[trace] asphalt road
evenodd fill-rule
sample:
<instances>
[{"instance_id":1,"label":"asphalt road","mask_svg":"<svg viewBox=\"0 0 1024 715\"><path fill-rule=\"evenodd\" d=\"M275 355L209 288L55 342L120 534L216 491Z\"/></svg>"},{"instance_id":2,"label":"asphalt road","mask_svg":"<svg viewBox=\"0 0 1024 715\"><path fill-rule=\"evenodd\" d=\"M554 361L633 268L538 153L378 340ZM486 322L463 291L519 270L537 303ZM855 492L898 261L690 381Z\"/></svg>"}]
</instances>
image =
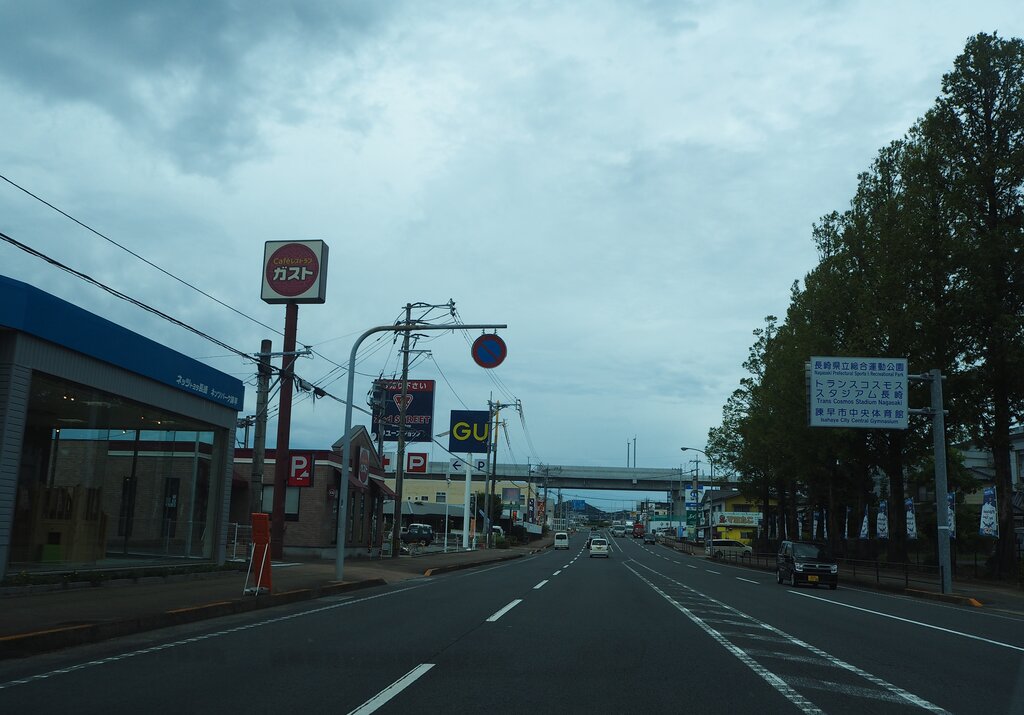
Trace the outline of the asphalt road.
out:
<instances>
[{"instance_id":1,"label":"asphalt road","mask_svg":"<svg viewBox=\"0 0 1024 715\"><path fill-rule=\"evenodd\" d=\"M342 596L146 634L29 659L0 663L0 712L65 713L295 712L628 713L891 713L921 711L964 713L1024 713L1024 619L839 586L837 591L776 585L773 574L707 561L629 539L613 539L610 559L588 559L582 535L573 537L569 551L551 551L501 565L416 580Z\"/></svg>"}]
</instances>

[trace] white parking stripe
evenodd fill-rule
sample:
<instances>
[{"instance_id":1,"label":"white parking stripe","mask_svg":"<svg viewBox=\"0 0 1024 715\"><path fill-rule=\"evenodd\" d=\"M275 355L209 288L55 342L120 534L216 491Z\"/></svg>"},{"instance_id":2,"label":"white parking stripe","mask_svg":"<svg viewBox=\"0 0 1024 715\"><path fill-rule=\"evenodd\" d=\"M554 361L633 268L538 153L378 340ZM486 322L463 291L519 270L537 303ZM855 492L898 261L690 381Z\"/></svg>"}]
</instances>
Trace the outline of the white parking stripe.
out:
<instances>
[{"instance_id":1,"label":"white parking stripe","mask_svg":"<svg viewBox=\"0 0 1024 715\"><path fill-rule=\"evenodd\" d=\"M495 622L517 605L522 602L522 599L515 599L491 616L486 619L487 622Z\"/></svg>"},{"instance_id":2,"label":"white parking stripe","mask_svg":"<svg viewBox=\"0 0 1024 715\"><path fill-rule=\"evenodd\" d=\"M435 664L420 664L401 678L393 683L359 707L349 713L349 715L367 715L374 712L405 689L432 668Z\"/></svg>"}]
</instances>

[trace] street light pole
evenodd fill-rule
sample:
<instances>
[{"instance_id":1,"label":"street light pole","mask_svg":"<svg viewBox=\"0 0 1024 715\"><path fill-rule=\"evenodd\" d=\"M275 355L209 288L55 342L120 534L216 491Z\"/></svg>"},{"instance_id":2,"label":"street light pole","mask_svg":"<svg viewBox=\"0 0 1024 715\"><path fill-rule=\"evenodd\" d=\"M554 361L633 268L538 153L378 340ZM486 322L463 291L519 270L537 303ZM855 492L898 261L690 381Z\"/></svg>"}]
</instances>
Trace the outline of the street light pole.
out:
<instances>
[{"instance_id":1,"label":"street light pole","mask_svg":"<svg viewBox=\"0 0 1024 715\"><path fill-rule=\"evenodd\" d=\"M711 470L710 475L710 481L712 487L714 484L714 463L712 458L703 450L697 448L687 447L681 447L681 452L694 451L704 455L707 459L710 465ZM713 536L712 513L711 504L709 503L707 528L708 532L705 540L707 549L712 546ZM699 483L699 470L695 473Z\"/></svg>"},{"instance_id":2,"label":"street light pole","mask_svg":"<svg viewBox=\"0 0 1024 715\"><path fill-rule=\"evenodd\" d=\"M336 551L335 576L337 581L342 581L344 577L344 558L349 464L351 456L351 436L356 355L358 348L367 337L378 332L397 332L447 330L496 329L504 329L508 325L469 325L459 324L425 325L413 322L399 325L378 326L365 331L355 342L351 350L348 371L344 429L342 440L342 474L337 502L338 512L336 536ZM399 426L404 430L405 424Z\"/></svg>"}]
</instances>

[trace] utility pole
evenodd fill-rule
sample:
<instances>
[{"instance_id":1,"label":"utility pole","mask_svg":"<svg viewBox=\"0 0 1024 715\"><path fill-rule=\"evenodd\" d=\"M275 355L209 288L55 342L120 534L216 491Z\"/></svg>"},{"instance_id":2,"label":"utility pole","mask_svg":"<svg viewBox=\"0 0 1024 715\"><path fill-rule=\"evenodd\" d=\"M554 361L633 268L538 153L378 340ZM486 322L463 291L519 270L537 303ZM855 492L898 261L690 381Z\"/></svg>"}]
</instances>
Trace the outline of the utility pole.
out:
<instances>
[{"instance_id":1,"label":"utility pole","mask_svg":"<svg viewBox=\"0 0 1024 715\"><path fill-rule=\"evenodd\" d=\"M405 439L408 384L409 351L410 331L405 330L403 337L403 356L402 387L399 408L400 413L397 452L395 500L393 519L391 558L398 558L400 554L400 530L402 522L402 502L405 454ZM411 325L411 318L412 304L407 303L405 321L406 328Z\"/></svg>"},{"instance_id":2,"label":"utility pole","mask_svg":"<svg viewBox=\"0 0 1024 715\"><path fill-rule=\"evenodd\" d=\"M414 329L425 331L444 330L505 329L507 324L472 324L450 323L439 325L429 325L418 323L415 326L411 324L399 325L395 324L372 327L361 334L353 344L349 357L345 407L345 414L342 441L342 463L346 476L350 465L352 448L351 437L356 354L359 347L368 336L379 332L406 333ZM335 580L344 581L344 570L346 527L345 503L347 499L347 490L342 490L339 496L339 517L337 521L335 565Z\"/></svg>"},{"instance_id":3,"label":"utility pole","mask_svg":"<svg viewBox=\"0 0 1024 715\"><path fill-rule=\"evenodd\" d=\"M492 403L489 400L489 408L493 409L495 417L494 422L494 426L491 432L492 442L492 461L489 480L485 480L485 512L486 516L485 523L487 527L487 533L485 536L485 543L488 549L491 545L491 532L490 523L493 507L493 498L492 493L494 489L496 478L496 474L498 439L497 433L500 411L502 406L500 402Z\"/></svg>"},{"instance_id":4,"label":"utility pole","mask_svg":"<svg viewBox=\"0 0 1024 715\"><path fill-rule=\"evenodd\" d=\"M250 486L250 513L258 513L262 512L262 493L264 470L267 414L271 368L270 364L271 340L265 338L261 343L258 368L255 424Z\"/></svg>"}]
</instances>

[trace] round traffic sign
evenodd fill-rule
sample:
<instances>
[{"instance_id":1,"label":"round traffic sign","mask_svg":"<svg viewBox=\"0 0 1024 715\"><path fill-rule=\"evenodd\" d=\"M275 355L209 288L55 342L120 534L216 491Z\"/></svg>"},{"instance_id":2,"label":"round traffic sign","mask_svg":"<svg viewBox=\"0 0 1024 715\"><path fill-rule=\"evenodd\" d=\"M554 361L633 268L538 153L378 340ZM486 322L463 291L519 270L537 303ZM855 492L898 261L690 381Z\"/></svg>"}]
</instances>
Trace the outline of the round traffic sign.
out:
<instances>
[{"instance_id":1,"label":"round traffic sign","mask_svg":"<svg viewBox=\"0 0 1024 715\"><path fill-rule=\"evenodd\" d=\"M479 366L486 368L492 368L496 367L502 363L507 355L507 347L502 338L495 334L484 334L477 338L474 342L471 349L471 353L474 360Z\"/></svg>"}]
</instances>

